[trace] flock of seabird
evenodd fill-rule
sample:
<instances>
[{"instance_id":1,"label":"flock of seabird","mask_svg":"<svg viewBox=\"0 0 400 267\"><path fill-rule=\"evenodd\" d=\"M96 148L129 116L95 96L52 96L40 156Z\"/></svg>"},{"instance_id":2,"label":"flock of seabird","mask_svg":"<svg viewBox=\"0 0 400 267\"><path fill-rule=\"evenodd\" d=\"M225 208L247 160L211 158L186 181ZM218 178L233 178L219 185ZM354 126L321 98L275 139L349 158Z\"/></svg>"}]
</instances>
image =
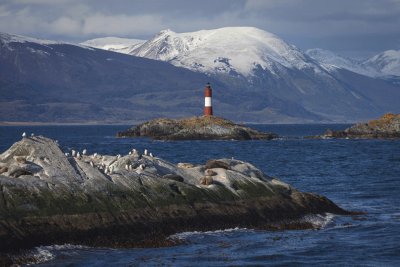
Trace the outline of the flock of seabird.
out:
<instances>
[{"instance_id":1,"label":"flock of seabird","mask_svg":"<svg viewBox=\"0 0 400 267\"><path fill-rule=\"evenodd\" d=\"M110 175L114 173L114 168L111 164L118 160L122 157L119 153L114 160L108 165L107 166L104 162L98 165L94 165L96 164L91 160L89 162L90 166L94 168L98 168L98 169L103 171L105 174ZM125 170L130 172L133 171L137 172L138 174L142 173L145 169L146 165L142 163L136 168L131 164L125 164ZM71 155L74 158L79 160L82 159L83 155L87 156L87 149L83 149L82 153L78 152L80 151L71 150ZM145 148L143 155L145 156L154 157L152 153L151 153L146 149ZM102 156L97 153L95 153L89 157L93 159L98 158L102 159ZM133 149L127 154L129 155L133 155L138 153L137 149ZM70 153L65 153L65 156L69 157Z\"/></svg>"},{"instance_id":2,"label":"flock of seabird","mask_svg":"<svg viewBox=\"0 0 400 267\"><path fill-rule=\"evenodd\" d=\"M100 170L103 170L105 174L109 175L114 173L114 166L106 165L104 164L106 163L101 163L100 165L96 166L92 160L89 161L90 166L94 168L96 167ZM68 152L64 153L66 157L70 157L71 156L76 159L80 160L82 157L87 155L87 149L83 149L81 154L79 151L77 151L72 149L69 154ZM145 164L141 164L136 168L134 168L132 164L126 164L125 166L125 170L130 171L134 171L134 170L138 173L140 173L144 171L146 167L146 165ZM152 153L151 153L146 149L144 149L144 151L143 155L145 156L154 157ZM97 153L94 153L91 157L92 159L97 158L102 158L102 156ZM136 149L132 149L128 154L131 155L139 153ZM111 163L113 163L121 158L121 154L117 154L116 159ZM26 132L23 132L22 135L23 138L26 138L27 136ZM34 133L31 133L31 137L34 137Z\"/></svg>"}]
</instances>

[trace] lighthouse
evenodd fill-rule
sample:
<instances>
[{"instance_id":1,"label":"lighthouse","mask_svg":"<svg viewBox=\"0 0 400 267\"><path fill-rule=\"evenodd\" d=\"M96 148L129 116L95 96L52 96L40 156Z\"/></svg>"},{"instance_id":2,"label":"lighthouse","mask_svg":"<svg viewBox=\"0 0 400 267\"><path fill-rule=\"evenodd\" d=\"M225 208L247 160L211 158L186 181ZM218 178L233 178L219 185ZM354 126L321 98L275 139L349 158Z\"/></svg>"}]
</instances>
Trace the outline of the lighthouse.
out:
<instances>
[{"instance_id":1,"label":"lighthouse","mask_svg":"<svg viewBox=\"0 0 400 267\"><path fill-rule=\"evenodd\" d=\"M211 116L213 115L212 104L212 90L210 84L211 83L207 83L207 84L204 91L205 100L204 115L205 116Z\"/></svg>"}]
</instances>

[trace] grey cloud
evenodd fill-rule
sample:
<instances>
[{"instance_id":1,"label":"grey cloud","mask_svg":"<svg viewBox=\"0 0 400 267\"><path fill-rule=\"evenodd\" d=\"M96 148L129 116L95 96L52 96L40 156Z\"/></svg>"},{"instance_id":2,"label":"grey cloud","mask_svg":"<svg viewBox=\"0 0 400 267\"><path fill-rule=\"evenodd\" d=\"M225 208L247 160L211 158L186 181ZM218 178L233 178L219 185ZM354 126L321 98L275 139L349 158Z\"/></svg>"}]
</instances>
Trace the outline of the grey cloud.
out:
<instances>
[{"instance_id":1,"label":"grey cloud","mask_svg":"<svg viewBox=\"0 0 400 267\"><path fill-rule=\"evenodd\" d=\"M215 0L192 1L184 0L135 0L102 1L88 0L84 1L72 0L4 0L0 6L0 31L29 35L45 38L52 38L81 41L89 38L105 36L116 36L138 38L149 38L162 29L169 28L178 32L191 31L229 26L254 26L274 33L301 48L305 49L318 46L324 48L341 51L345 53L355 53L357 45L362 53L373 53L389 48L400 49L400 0L337 0L333 1L323 0Z\"/></svg>"}]
</instances>

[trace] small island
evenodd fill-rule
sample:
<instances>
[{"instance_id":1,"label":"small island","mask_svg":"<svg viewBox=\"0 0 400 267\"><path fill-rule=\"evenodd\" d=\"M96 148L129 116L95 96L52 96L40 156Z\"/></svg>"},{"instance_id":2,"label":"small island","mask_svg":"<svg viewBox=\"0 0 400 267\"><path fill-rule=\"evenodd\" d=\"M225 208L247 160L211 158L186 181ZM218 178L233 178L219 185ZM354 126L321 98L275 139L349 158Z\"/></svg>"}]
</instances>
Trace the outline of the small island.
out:
<instances>
[{"instance_id":1,"label":"small island","mask_svg":"<svg viewBox=\"0 0 400 267\"><path fill-rule=\"evenodd\" d=\"M327 130L325 134L319 137L326 138L354 138L369 139L373 138L388 139L395 139L400 138L400 114L395 114L390 113L383 115L380 119L372 120L366 123L359 123L352 126L348 128L343 131L337 131Z\"/></svg>"},{"instance_id":2,"label":"small island","mask_svg":"<svg viewBox=\"0 0 400 267\"><path fill-rule=\"evenodd\" d=\"M155 119L141 124L122 132L117 133L117 137L147 137L158 140L270 140L279 137L275 134L262 132L240 125L236 124L232 121L215 116L209 115L205 115L203 116L199 116L181 119L166 119L168 118Z\"/></svg>"},{"instance_id":3,"label":"small island","mask_svg":"<svg viewBox=\"0 0 400 267\"><path fill-rule=\"evenodd\" d=\"M141 152L133 149L124 155L102 155L85 151L63 151L56 141L42 136L27 137L24 133L22 140L15 143L0 156L0 260L8 252L39 245L62 244L66 243L113 247L156 246L169 244L168 235L184 231L205 231L237 227L244 227L258 229L302 229L315 227L307 220L303 220L304 216L323 213L350 214L325 197L315 194L302 192L285 183L267 175L250 163L232 159L213 159L201 164L182 163L174 164L157 157L146 150Z\"/></svg>"}]
</instances>

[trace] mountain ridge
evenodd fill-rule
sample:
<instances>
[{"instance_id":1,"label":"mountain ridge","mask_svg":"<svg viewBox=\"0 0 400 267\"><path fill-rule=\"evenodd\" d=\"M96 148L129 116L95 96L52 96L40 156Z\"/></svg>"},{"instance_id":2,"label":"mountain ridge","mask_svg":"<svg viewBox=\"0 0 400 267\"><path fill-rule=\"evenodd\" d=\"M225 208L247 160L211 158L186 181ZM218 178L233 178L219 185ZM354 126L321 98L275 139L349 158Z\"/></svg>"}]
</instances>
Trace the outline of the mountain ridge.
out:
<instances>
[{"instance_id":1,"label":"mountain ridge","mask_svg":"<svg viewBox=\"0 0 400 267\"><path fill-rule=\"evenodd\" d=\"M186 36L185 42L181 42L181 37L170 30L164 31L158 36L160 46L147 46L155 51L162 48L166 56L174 55L171 59L180 62L176 54L175 47L189 51L195 50L187 44L189 40L195 48L211 65L213 72L201 72L174 66L169 61L165 62L78 45L27 38L13 37L0 38L0 86L2 93L0 109L0 121L25 121L66 123L88 122L140 122L159 117L169 117L174 118L198 115L202 114L203 102L202 88L206 82L210 81L214 89L214 108L218 115L237 122L268 123L283 123L342 122L363 120L389 112L399 112L400 87L383 80L372 78L341 69L330 72L300 50L288 44L275 35L264 33L251 39L259 46L247 48L249 42L239 36L261 33L259 29L242 27L237 34L218 46L216 41L227 37L211 31L201 31L197 39ZM241 53L229 51L236 58L231 61L207 50L199 51L199 43L203 42L219 49L232 40L243 40L238 43L234 43L237 50L249 49ZM261 41L266 39L273 44L267 44L266 51L281 51L283 55L258 53L263 50ZM253 64L246 56L251 49L257 60L266 60L258 64ZM237 28L225 28L217 33L231 32ZM186 54L185 60L190 63L190 54ZM245 69L236 68L240 65ZM153 43L147 40L148 45Z\"/></svg>"}]
</instances>

